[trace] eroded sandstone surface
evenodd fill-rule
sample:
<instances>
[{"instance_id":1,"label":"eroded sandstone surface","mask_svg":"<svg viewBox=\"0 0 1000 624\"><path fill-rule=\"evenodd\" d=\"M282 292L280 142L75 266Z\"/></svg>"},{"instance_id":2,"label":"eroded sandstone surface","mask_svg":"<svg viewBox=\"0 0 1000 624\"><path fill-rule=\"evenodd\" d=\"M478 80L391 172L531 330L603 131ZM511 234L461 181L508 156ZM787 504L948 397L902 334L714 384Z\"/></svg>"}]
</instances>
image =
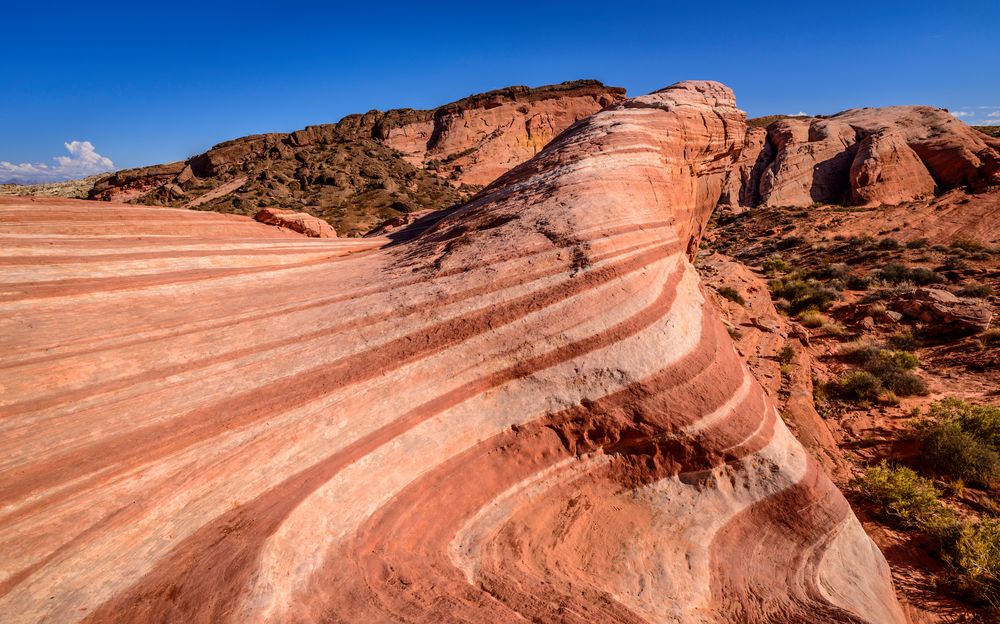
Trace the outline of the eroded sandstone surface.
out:
<instances>
[{"instance_id":1,"label":"eroded sandstone surface","mask_svg":"<svg viewBox=\"0 0 1000 624\"><path fill-rule=\"evenodd\" d=\"M409 238L310 239L230 215L108 204L0 199L0 345L0 446L0 613L4 622L868 622L903 623L884 560L825 473L787 430L770 399L746 369L689 261L745 139L745 120L728 88L709 82L687 82L614 106L586 119L467 203Z\"/></svg>"},{"instance_id":2,"label":"eroded sandstone surface","mask_svg":"<svg viewBox=\"0 0 1000 624\"><path fill-rule=\"evenodd\" d=\"M742 156L728 179L721 203L731 207L808 207L815 204L864 205L892 205L924 199L958 188L981 192L1000 187L1000 140L969 127L945 110L924 106L896 106L880 108L851 109L828 117L790 117L777 119L765 128L753 128L747 133Z\"/></svg>"}]
</instances>

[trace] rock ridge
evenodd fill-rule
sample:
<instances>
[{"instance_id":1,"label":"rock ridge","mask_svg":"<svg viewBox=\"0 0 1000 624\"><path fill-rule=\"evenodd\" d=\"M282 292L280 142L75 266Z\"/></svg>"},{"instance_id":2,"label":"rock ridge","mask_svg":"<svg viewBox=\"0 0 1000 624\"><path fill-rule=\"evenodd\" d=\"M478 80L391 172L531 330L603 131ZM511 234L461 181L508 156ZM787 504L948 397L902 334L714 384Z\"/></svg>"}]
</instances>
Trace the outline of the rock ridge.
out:
<instances>
[{"instance_id":1,"label":"rock ridge","mask_svg":"<svg viewBox=\"0 0 1000 624\"><path fill-rule=\"evenodd\" d=\"M745 120L728 88L705 82L685 82L583 119L476 196L407 239L309 239L234 216L113 204L22 204L0 199L0 235L7 260L0 274L0 410L6 433L1 439L0 615L5 622L524 622L808 622L902 624L887 567L841 494L783 424L771 400L746 369L688 259L745 140Z\"/></svg>"}]
</instances>

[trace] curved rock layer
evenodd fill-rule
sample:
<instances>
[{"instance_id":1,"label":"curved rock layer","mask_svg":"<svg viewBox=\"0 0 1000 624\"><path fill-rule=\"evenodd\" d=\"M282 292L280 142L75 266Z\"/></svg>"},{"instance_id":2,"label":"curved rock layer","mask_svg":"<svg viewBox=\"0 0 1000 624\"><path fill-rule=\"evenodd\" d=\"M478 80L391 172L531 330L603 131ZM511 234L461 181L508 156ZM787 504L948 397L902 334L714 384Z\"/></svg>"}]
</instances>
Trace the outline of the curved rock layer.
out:
<instances>
[{"instance_id":1,"label":"curved rock layer","mask_svg":"<svg viewBox=\"0 0 1000 624\"><path fill-rule=\"evenodd\" d=\"M64 203L50 216L35 206L1 202L0 436L0 618L5 622L903 622L884 559L862 530L845 500L785 427L767 396L746 370L706 299L688 257L744 139L745 120L725 86L685 82L589 117L457 211L409 241L275 238L277 229L244 221L242 238L225 231L188 237L192 213ZM153 213L175 237L78 229L82 219L120 219L125 230Z\"/></svg>"},{"instance_id":2,"label":"curved rock layer","mask_svg":"<svg viewBox=\"0 0 1000 624\"><path fill-rule=\"evenodd\" d=\"M946 110L923 106L898 106L894 107L853 109L828 117L795 117L780 119L768 125L766 129L753 128L747 134L741 156L728 179L721 203L732 207L781 206L807 207L815 203L867 205L897 205L961 187L977 192L1000 187L1000 140L988 136L962 123Z\"/></svg>"}]
</instances>

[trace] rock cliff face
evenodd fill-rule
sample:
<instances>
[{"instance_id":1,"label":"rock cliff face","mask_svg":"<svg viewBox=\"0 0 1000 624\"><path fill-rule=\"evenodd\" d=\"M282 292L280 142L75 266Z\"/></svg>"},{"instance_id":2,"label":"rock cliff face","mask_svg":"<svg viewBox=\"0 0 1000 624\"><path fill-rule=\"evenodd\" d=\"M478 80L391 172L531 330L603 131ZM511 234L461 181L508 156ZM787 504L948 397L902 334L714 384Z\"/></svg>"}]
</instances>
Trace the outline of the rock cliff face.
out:
<instances>
[{"instance_id":1,"label":"rock cliff face","mask_svg":"<svg viewBox=\"0 0 1000 624\"><path fill-rule=\"evenodd\" d=\"M923 198L960 187L977 192L1000 186L1000 140L987 136L960 122L945 110L921 106L851 109L827 118L796 117L779 119L767 126L766 130L754 129L748 132L740 161L727 182L721 203L732 207L779 206L807 207L816 202L849 205L894 205Z\"/></svg>"},{"instance_id":2,"label":"rock cliff face","mask_svg":"<svg viewBox=\"0 0 1000 624\"><path fill-rule=\"evenodd\" d=\"M903 622L885 564L838 491L788 431L767 396L746 370L688 260L745 140L745 121L728 89L716 83L686 82L612 107L581 122L534 157L408 241L289 238L279 230L241 219L242 236L193 225L203 214L108 205L61 204L53 211L0 199L5 262L0 307L2 451L0 537L0 613L4 622L759 622Z\"/></svg>"},{"instance_id":3,"label":"rock cliff face","mask_svg":"<svg viewBox=\"0 0 1000 624\"><path fill-rule=\"evenodd\" d=\"M119 172L95 185L90 198L112 201L127 201L252 215L258 207L274 207L304 211L327 220L342 232L350 234L366 231L381 221L412 211L443 208L467 199L472 192L530 157L571 124L625 98L623 89L605 86L596 81L578 81L537 88L513 87L472 96L433 110L403 109L349 116L336 124L311 126L289 134L269 134L246 137L223 143L187 161ZM233 180L246 179L244 184L233 185Z\"/></svg>"}]
</instances>

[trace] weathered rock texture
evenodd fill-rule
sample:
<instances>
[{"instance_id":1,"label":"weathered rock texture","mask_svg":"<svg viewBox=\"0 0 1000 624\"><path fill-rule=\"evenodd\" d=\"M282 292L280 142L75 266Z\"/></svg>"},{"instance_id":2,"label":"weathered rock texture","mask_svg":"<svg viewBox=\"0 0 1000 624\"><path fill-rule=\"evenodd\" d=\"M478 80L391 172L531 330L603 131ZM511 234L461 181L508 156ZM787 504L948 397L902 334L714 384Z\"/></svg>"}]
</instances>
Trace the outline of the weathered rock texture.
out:
<instances>
[{"instance_id":1,"label":"weathered rock texture","mask_svg":"<svg viewBox=\"0 0 1000 624\"><path fill-rule=\"evenodd\" d=\"M922 106L853 109L826 118L804 117L777 118L763 130L755 128L747 133L741 158L729 177L720 204L737 209L762 205L806 207L815 203L869 205L896 205L960 187L979 192L1000 186L1000 140L985 135L957 120L946 110Z\"/></svg>"},{"instance_id":2,"label":"weathered rock texture","mask_svg":"<svg viewBox=\"0 0 1000 624\"><path fill-rule=\"evenodd\" d=\"M890 303L895 310L922 323L924 331L929 334L968 333L978 333L987 329L992 321L993 313L990 307L978 299L957 296L945 290L936 288L917 288L896 295Z\"/></svg>"},{"instance_id":3,"label":"weathered rock texture","mask_svg":"<svg viewBox=\"0 0 1000 624\"><path fill-rule=\"evenodd\" d=\"M323 220L305 213L269 208L260 211L254 216L254 221L288 229L307 236L317 238L336 238L337 234L333 228Z\"/></svg>"},{"instance_id":4,"label":"weathered rock texture","mask_svg":"<svg viewBox=\"0 0 1000 624\"><path fill-rule=\"evenodd\" d=\"M253 238L281 231L249 222L243 239L206 231L202 237L122 236L129 222L150 219L150 209L77 204L53 212L2 202L4 270L0 309L1 450L0 613L4 622L878 622L902 622L883 558L862 530L845 500L785 427L766 395L745 368L687 260L744 139L744 121L729 90L716 83L683 83L596 114L579 124L468 203L408 242ZM195 214L167 210L156 215L166 230L185 230ZM103 220L102 233L84 237L73 224L84 218Z\"/></svg>"},{"instance_id":5,"label":"weathered rock texture","mask_svg":"<svg viewBox=\"0 0 1000 624\"><path fill-rule=\"evenodd\" d=\"M571 124L623 99L625 90L586 80L536 88L512 87L469 97L433 110L402 109L348 116L336 124L311 126L292 133L249 136L223 143L188 161L118 172L96 184L90 195L94 199L135 202L252 215L260 205L304 211L327 220L341 233L363 233L384 220L412 211L444 208L468 198L474 191L530 157Z\"/></svg>"}]
</instances>

